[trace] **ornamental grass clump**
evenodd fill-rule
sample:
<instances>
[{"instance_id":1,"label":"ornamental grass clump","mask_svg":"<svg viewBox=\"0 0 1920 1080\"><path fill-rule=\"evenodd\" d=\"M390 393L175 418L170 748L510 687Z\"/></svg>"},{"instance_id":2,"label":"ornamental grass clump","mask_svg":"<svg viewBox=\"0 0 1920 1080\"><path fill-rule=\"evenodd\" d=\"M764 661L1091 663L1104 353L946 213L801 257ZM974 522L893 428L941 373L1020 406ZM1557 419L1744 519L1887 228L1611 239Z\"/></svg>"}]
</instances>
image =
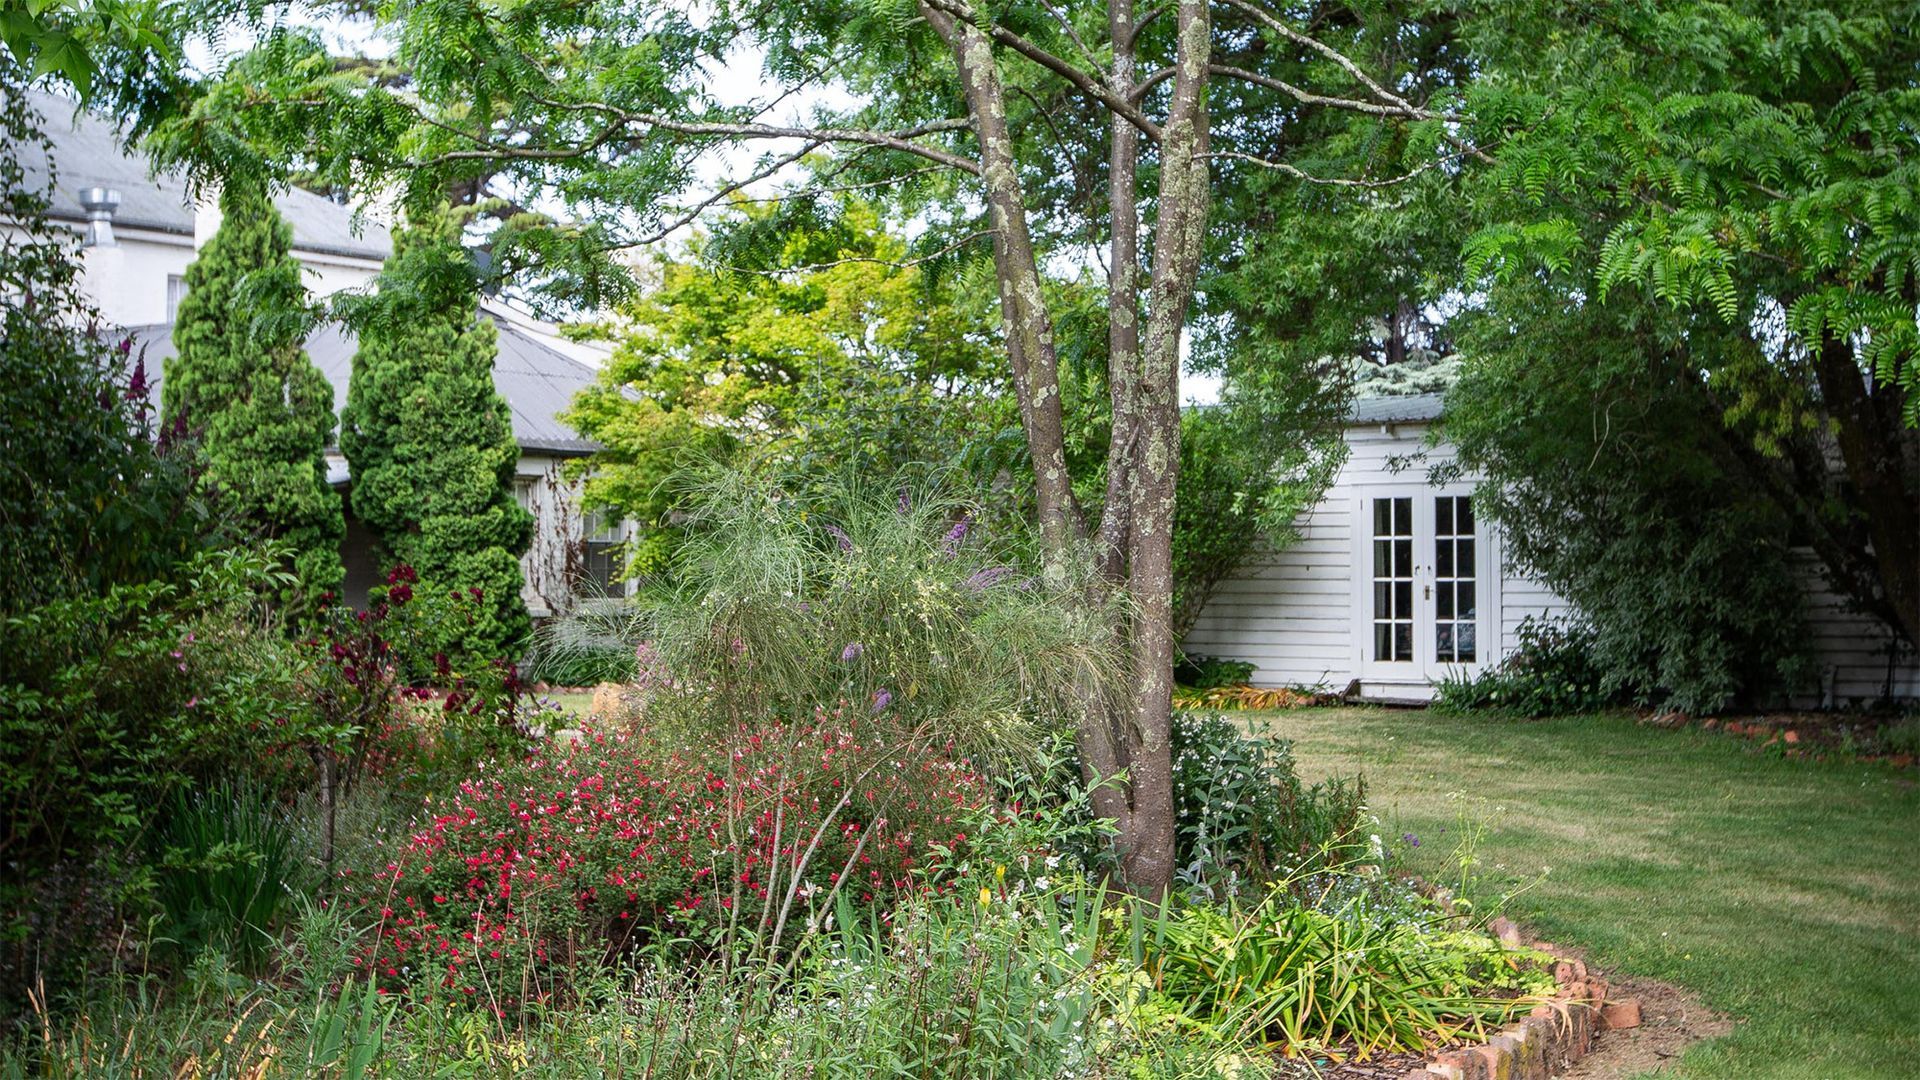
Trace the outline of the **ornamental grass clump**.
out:
<instances>
[{"instance_id":1,"label":"ornamental grass clump","mask_svg":"<svg viewBox=\"0 0 1920 1080\"><path fill-rule=\"evenodd\" d=\"M681 690L662 703L662 719L708 725L808 715L841 701L861 703L889 739L928 738L969 754L1004 760L1035 747L1041 731L1073 722L1087 687L1116 685L1107 633L1079 598L1080 582L1028 570L1019 545L975 529L976 508L933 489L843 487L824 498L801 498L764 475L720 471L690 478L696 497L688 535L661 587L642 601L631 630Z\"/></svg>"}]
</instances>

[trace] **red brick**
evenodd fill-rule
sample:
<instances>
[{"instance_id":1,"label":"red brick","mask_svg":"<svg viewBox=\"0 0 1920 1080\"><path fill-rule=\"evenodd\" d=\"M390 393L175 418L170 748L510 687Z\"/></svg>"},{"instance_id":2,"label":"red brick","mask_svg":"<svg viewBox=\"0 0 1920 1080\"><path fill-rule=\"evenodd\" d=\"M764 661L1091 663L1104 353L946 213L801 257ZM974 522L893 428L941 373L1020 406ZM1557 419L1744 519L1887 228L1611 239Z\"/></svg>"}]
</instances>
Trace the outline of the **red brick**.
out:
<instances>
[{"instance_id":1,"label":"red brick","mask_svg":"<svg viewBox=\"0 0 1920 1080\"><path fill-rule=\"evenodd\" d=\"M1429 1059L1428 1072L1452 1080L1491 1080L1486 1059L1474 1049L1464 1049L1444 1052Z\"/></svg>"},{"instance_id":2,"label":"red brick","mask_svg":"<svg viewBox=\"0 0 1920 1080\"><path fill-rule=\"evenodd\" d=\"M1493 1035L1483 1044L1473 1049L1486 1061L1489 1080L1517 1080L1517 1065L1519 1058L1519 1042L1507 1035Z\"/></svg>"},{"instance_id":3,"label":"red brick","mask_svg":"<svg viewBox=\"0 0 1920 1080\"><path fill-rule=\"evenodd\" d=\"M1604 1006L1601 1013L1601 1030L1615 1030L1638 1027L1641 1023L1641 1014L1640 1003L1635 999L1627 999L1616 1002L1611 1002Z\"/></svg>"}]
</instances>

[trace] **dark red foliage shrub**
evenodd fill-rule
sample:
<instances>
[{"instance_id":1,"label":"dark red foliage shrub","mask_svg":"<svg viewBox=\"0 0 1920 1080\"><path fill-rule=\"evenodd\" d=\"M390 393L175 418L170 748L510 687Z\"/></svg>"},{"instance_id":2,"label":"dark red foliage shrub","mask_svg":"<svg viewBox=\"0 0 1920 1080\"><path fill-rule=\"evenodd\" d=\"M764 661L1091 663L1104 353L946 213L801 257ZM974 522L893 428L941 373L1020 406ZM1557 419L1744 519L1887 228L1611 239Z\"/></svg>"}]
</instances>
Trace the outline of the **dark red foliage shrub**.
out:
<instances>
[{"instance_id":1,"label":"dark red foliage shrub","mask_svg":"<svg viewBox=\"0 0 1920 1080\"><path fill-rule=\"evenodd\" d=\"M621 734L589 729L581 742L481 772L463 783L450 801L436 804L390 863L349 889L375 931L366 957L387 985L509 1008L549 992L574 963L606 963L643 944L727 949L778 924L791 896L786 939L839 888L860 908L883 907L906 890L925 887L929 844L964 845L967 815L987 802L987 783L949 749L869 746L836 712L803 724L737 731L706 746L675 748L653 733Z\"/></svg>"}]
</instances>

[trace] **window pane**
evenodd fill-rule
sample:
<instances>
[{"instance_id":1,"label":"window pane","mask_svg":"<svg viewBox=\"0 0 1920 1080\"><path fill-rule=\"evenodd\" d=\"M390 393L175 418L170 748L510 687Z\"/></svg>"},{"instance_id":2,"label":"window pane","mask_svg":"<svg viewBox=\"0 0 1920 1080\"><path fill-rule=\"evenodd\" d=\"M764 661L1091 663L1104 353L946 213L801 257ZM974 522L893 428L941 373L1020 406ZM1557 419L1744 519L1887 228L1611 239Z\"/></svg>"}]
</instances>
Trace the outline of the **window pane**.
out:
<instances>
[{"instance_id":1,"label":"window pane","mask_svg":"<svg viewBox=\"0 0 1920 1080\"><path fill-rule=\"evenodd\" d=\"M1373 559L1373 576L1383 578L1392 576L1391 549L1391 540L1375 540L1373 546L1374 550Z\"/></svg>"},{"instance_id":2,"label":"window pane","mask_svg":"<svg viewBox=\"0 0 1920 1080\"><path fill-rule=\"evenodd\" d=\"M1390 607L1390 585L1385 582L1375 582L1373 588L1373 614L1375 618L1390 618L1392 614Z\"/></svg>"},{"instance_id":3,"label":"window pane","mask_svg":"<svg viewBox=\"0 0 1920 1080\"><path fill-rule=\"evenodd\" d=\"M1392 624L1381 622L1374 625L1374 657L1378 660L1392 660Z\"/></svg>"},{"instance_id":4,"label":"window pane","mask_svg":"<svg viewBox=\"0 0 1920 1080\"><path fill-rule=\"evenodd\" d=\"M1450 578L1454 576L1454 541L1442 538L1436 541L1436 575L1441 578Z\"/></svg>"},{"instance_id":5,"label":"window pane","mask_svg":"<svg viewBox=\"0 0 1920 1080\"><path fill-rule=\"evenodd\" d=\"M1470 538L1464 538L1457 541L1458 549L1456 560L1458 568L1458 576L1464 578L1470 578L1475 576L1475 558L1474 553L1475 541Z\"/></svg>"},{"instance_id":6,"label":"window pane","mask_svg":"<svg viewBox=\"0 0 1920 1080\"><path fill-rule=\"evenodd\" d=\"M1394 577L1411 577L1413 570L1413 548L1411 539L1400 539L1394 541Z\"/></svg>"},{"instance_id":7,"label":"window pane","mask_svg":"<svg viewBox=\"0 0 1920 1080\"><path fill-rule=\"evenodd\" d=\"M1464 580L1457 583L1455 587L1457 594L1457 617L1464 619L1471 619L1477 616L1475 597L1476 586L1472 580Z\"/></svg>"},{"instance_id":8,"label":"window pane","mask_svg":"<svg viewBox=\"0 0 1920 1080\"><path fill-rule=\"evenodd\" d=\"M1454 624L1447 622L1437 623L1436 647L1437 651L1437 659L1444 662L1450 662L1454 660Z\"/></svg>"},{"instance_id":9,"label":"window pane","mask_svg":"<svg viewBox=\"0 0 1920 1080\"><path fill-rule=\"evenodd\" d=\"M1394 590L1395 608L1393 614L1395 618L1406 619L1413 617L1412 600L1412 581L1402 580L1394 583Z\"/></svg>"},{"instance_id":10,"label":"window pane","mask_svg":"<svg viewBox=\"0 0 1920 1080\"><path fill-rule=\"evenodd\" d=\"M1454 585L1447 582L1442 582L1435 585L1436 616L1441 619L1452 619L1454 610Z\"/></svg>"},{"instance_id":11,"label":"window pane","mask_svg":"<svg viewBox=\"0 0 1920 1080\"><path fill-rule=\"evenodd\" d=\"M1393 624L1394 630L1395 660L1401 660L1411 659L1413 652L1413 624L1403 622Z\"/></svg>"},{"instance_id":12,"label":"window pane","mask_svg":"<svg viewBox=\"0 0 1920 1080\"><path fill-rule=\"evenodd\" d=\"M1394 515L1395 535L1402 536L1411 536L1413 531L1411 520L1411 498L1399 498L1394 500Z\"/></svg>"},{"instance_id":13,"label":"window pane","mask_svg":"<svg viewBox=\"0 0 1920 1080\"><path fill-rule=\"evenodd\" d=\"M1476 625L1470 622L1458 624L1457 642L1458 661L1470 663L1476 661Z\"/></svg>"},{"instance_id":14,"label":"window pane","mask_svg":"<svg viewBox=\"0 0 1920 1080\"><path fill-rule=\"evenodd\" d=\"M1373 504L1374 510L1374 522L1373 531L1375 536L1382 536L1391 535L1391 500L1385 499L1375 499Z\"/></svg>"},{"instance_id":15,"label":"window pane","mask_svg":"<svg viewBox=\"0 0 1920 1080\"><path fill-rule=\"evenodd\" d=\"M1454 499L1450 497L1442 497L1436 500L1436 534L1442 536L1452 535L1453 531L1454 514L1453 513Z\"/></svg>"},{"instance_id":16,"label":"window pane","mask_svg":"<svg viewBox=\"0 0 1920 1080\"><path fill-rule=\"evenodd\" d=\"M1475 522L1470 498L1463 497L1458 500L1459 506L1457 518L1457 532L1461 535L1473 535L1475 531Z\"/></svg>"}]
</instances>

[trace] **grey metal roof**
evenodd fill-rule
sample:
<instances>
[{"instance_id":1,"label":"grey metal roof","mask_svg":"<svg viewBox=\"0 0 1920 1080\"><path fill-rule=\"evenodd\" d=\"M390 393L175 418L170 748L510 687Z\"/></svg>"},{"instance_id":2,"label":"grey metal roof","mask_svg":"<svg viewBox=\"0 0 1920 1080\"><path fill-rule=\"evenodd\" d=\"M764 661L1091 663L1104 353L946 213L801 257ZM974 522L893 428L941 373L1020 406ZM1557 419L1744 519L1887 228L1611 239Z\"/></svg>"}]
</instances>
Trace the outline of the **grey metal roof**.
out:
<instances>
[{"instance_id":1,"label":"grey metal roof","mask_svg":"<svg viewBox=\"0 0 1920 1080\"><path fill-rule=\"evenodd\" d=\"M33 92L30 103L42 114L52 153L56 186L52 192L51 216L62 220L85 221L78 199L79 191L96 186L115 189L123 198L113 224L192 237L194 233L194 209L184 179L176 174L155 174L145 157L124 149L112 125L91 114L76 111L75 103L45 92ZM319 195L296 188L282 191L274 201L291 226L296 250L383 260L392 248L388 229L368 219L355 223L353 210ZM45 187L48 174L47 157L36 142L23 148L21 163L29 189Z\"/></svg>"},{"instance_id":2,"label":"grey metal roof","mask_svg":"<svg viewBox=\"0 0 1920 1080\"><path fill-rule=\"evenodd\" d=\"M1350 409L1348 422L1353 425L1361 425L1431 421L1439 419L1443 412L1444 395L1440 393L1396 395L1356 399Z\"/></svg>"},{"instance_id":3,"label":"grey metal roof","mask_svg":"<svg viewBox=\"0 0 1920 1080\"><path fill-rule=\"evenodd\" d=\"M568 456L584 455L600 448L598 443L582 438L559 417L570 407L574 393L596 381L594 369L554 349L504 320L495 317L499 344L493 372L495 387L510 407L513 433L522 451ZM305 342L309 358L334 387L336 416L345 407L357 337L339 324L325 324L315 329ZM135 355L144 355L154 403L159 403L164 367L175 356L171 322L132 328Z\"/></svg>"}]
</instances>

